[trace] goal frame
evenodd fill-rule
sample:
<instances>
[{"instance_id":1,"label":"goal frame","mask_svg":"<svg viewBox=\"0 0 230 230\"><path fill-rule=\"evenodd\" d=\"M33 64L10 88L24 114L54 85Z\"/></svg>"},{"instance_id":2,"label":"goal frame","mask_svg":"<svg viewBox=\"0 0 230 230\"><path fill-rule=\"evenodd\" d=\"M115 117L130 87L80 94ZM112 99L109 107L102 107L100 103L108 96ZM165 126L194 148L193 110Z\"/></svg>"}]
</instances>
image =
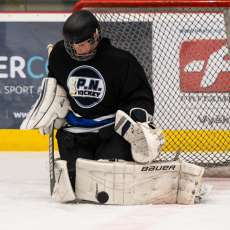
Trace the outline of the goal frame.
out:
<instances>
[{"instance_id":1,"label":"goal frame","mask_svg":"<svg viewBox=\"0 0 230 230\"><path fill-rule=\"evenodd\" d=\"M206 0L176 0L170 1L166 0L81 0L75 4L72 11L77 11L84 8L84 9L111 8L117 8L121 9L128 8L132 9L139 8L166 8L166 10L174 8L194 8L203 9L222 8L226 8L229 13L230 5L230 0L216 0L212 1ZM230 177L229 165L226 167L222 166L220 167L210 168L206 170L206 176L225 177Z\"/></svg>"},{"instance_id":2,"label":"goal frame","mask_svg":"<svg viewBox=\"0 0 230 230\"><path fill-rule=\"evenodd\" d=\"M175 0L171 1L167 0L81 0L75 4L73 8L74 11L90 7L92 8L97 7L103 8L104 7L230 7L230 1L228 0L216 0L212 1L206 0Z\"/></svg>"}]
</instances>

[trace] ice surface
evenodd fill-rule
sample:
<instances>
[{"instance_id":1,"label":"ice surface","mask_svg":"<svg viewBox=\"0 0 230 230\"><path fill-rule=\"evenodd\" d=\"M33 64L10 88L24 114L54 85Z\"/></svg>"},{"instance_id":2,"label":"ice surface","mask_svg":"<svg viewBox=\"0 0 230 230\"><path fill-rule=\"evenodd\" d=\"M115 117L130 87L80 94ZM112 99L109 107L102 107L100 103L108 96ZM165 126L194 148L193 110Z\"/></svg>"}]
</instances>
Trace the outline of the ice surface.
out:
<instances>
[{"instance_id":1,"label":"ice surface","mask_svg":"<svg viewBox=\"0 0 230 230\"><path fill-rule=\"evenodd\" d=\"M207 179L205 183L213 185L213 189L208 198L201 204L188 206L180 205L151 205L129 206L116 206L85 204L60 204L56 203L50 199L49 188L48 155L45 153L2 153L0 156L0 230L52 230L86 230L90 229L99 230L113 230L117 229L122 230L175 230L230 230L229 220L230 216L230 179Z\"/></svg>"}]
</instances>

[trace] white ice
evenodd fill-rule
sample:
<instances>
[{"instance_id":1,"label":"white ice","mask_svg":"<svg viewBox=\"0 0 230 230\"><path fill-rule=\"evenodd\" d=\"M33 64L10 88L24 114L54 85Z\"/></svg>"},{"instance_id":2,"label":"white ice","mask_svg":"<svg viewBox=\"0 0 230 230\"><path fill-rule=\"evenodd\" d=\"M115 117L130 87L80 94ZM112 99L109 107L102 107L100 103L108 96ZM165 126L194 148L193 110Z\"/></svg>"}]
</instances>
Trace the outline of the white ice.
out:
<instances>
[{"instance_id":1,"label":"white ice","mask_svg":"<svg viewBox=\"0 0 230 230\"><path fill-rule=\"evenodd\" d=\"M90 229L97 230L113 230L117 229L122 230L175 230L230 230L230 178L226 179L206 179L206 183L214 186L208 198L202 202L204 203L189 206L179 205L151 205L129 206L116 206L85 204L62 204L56 203L50 199L49 190L48 155L44 153L0 153L0 230L52 230L86 230Z\"/></svg>"}]
</instances>

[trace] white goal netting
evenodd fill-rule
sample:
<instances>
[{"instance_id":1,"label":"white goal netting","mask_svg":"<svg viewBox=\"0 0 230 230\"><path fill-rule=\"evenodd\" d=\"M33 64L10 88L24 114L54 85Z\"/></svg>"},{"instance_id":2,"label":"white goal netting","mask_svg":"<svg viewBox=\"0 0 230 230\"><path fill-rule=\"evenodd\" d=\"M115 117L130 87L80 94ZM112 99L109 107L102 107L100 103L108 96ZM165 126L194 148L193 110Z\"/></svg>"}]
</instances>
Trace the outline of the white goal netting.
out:
<instances>
[{"instance_id":1,"label":"white goal netting","mask_svg":"<svg viewBox=\"0 0 230 230\"><path fill-rule=\"evenodd\" d=\"M110 38L113 45L129 51L137 58L144 68L149 81L152 86L156 104L154 116L155 123L164 130L165 143L159 160L170 160L180 157L188 161L208 167L228 166L230 161L230 57L228 53L224 15L224 8L118 8L89 8L95 15L101 23L103 36Z\"/></svg>"}]
</instances>

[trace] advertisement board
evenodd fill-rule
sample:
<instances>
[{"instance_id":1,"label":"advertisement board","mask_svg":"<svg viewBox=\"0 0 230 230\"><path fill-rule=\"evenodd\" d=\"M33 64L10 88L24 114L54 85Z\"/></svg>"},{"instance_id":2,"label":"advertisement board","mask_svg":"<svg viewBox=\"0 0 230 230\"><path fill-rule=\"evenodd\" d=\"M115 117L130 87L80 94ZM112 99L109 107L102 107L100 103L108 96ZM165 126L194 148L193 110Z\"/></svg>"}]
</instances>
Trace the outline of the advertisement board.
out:
<instances>
[{"instance_id":1,"label":"advertisement board","mask_svg":"<svg viewBox=\"0 0 230 230\"><path fill-rule=\"evenodd\" d=\"M164 146L167 151L177 151L178 149L191 152L195 149L209 152L216 151L224 152L229 149L229 141L224 141L221 145L219 140L229 140L230 114L230 59L227 48L223 14L217 13L201 13L156 13L151 20L147 17L145 21L138 21L135 12L133 18L128 16L124 21L115 22L116 18L102 23L108 22L107 27L114 29L119 33L109 33L113 38L112 42L116 47L124 48L134 54L143 66L151 82L155 99L155 107L154 120L156 124L164 130L166 139L171 140ZM18 129L21 122L38 96L40 83L43 77L47 76L47 45L62 40L62 25L69 14L19 14L0 14L0 40L1 44L0 57L0 129ZM128 34L124 37L120 36L122 29ZM136 37L137 42L131 45L131 40ZM138 29L136 33L130 33L134 28ZM140 49L139 45L144 45L144 49ZM36 145L32 143L31 150ZM216 142L215 146L210 145ZM188 137L188 141L183 142ZM7 132L6 137L10 135Z\"/></svg>"},{"instance_id":2,"label":"advertisement board","mask_svg":"<svg viewBox=\"0 0 230 230\"><path fill-rule=\"evenodd\" d=\"M154 48L153 53L153 85L156 101L156 111L154 117L158 124L165 129L176 130L229 130L230 124L230 58L228 52L226 35L223 14L217 13L164 13L156 15L153 25L154 30L153 37ZM164 19L164 23L160 22Z\"/></svg>"},{"instance_id":3,"label":"advertisement board","mask_svg":"<svg viewBox=\"0 0 230 230\"><path fill-rule=\"evenodd\" d=\"M21 14L7 14L2 13L0 16L0 42L1 46L0 53L0 129L16 129L19 127L22 120L38 96L40 83L43 77L47 76L48 71L47 50L47 45L50 43L54 44L58 41L62 39L62 28L63 22L68 15L69 14Z\"/></svg>"}]
</instances>

